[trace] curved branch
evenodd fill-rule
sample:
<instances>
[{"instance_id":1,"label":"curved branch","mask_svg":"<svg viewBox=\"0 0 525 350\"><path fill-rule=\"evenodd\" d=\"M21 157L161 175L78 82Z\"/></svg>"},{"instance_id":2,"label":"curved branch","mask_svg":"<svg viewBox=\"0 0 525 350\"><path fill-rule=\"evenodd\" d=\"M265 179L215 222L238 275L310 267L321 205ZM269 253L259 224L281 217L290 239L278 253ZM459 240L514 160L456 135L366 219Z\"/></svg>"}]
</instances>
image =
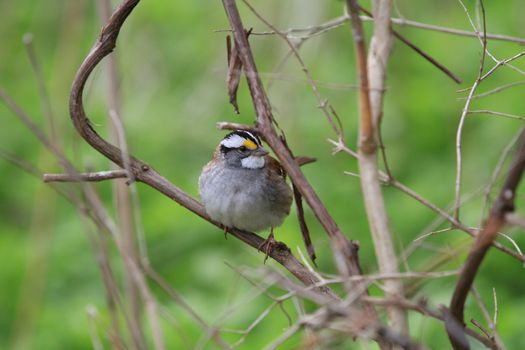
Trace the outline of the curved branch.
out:
<instances>
[{"instance_id":1,"label":"curved branch","mask_svg":"<svg viewBox=\"0 0 525 350\"><path fill-rule=\"evenodd\" d=\"M477 272L482 261L487 252L498 233L506 223L507 214L514 212L514 203L516 191L525 169L525 130L523 130L520 137L520 146L511 164L510 169L504 184L493 206L483 229L476 238L470 250L469 254L458 279L450 305L450 313L458 323L464 326L464 307L467 296L470 290ZM447 327L449 337L454 349L469 349L469 346L462 334L455 334Z\"/></svg>"},{"instance_id":2,"label":"curved branch","mask_svg":"<svg viewBox=\"0 0 525 350\"><path fill-rule=\"evenodd\" d=\"M100 36L78 70L71 89L69 109L72 122L82 138L96 150L119 166L124 167L124 158L122 150L103 139L92 127L84 109L82 98L86 82L94 68L98 65L103 58L113 51L120 30L124 22L140 0L125 0L115 11L107 23L102 29ZM199 202L174 185L147 164L131 155L125 155L126 163L129 158L129 168L134 179L144 183L155 189L205 220L222 229L222 225L210 219ZM313 274L295 258L286 245L280 243L275 245L268 255L283 266L305 285L311 285L320 282L317 277ZM253 233L235 229L228 229L228 232L237 238L256 249L264 242L263 238ZM323 286L315 289L316 291L331 299L339 299L329 287Z\"/></svg>"}]
</instances>

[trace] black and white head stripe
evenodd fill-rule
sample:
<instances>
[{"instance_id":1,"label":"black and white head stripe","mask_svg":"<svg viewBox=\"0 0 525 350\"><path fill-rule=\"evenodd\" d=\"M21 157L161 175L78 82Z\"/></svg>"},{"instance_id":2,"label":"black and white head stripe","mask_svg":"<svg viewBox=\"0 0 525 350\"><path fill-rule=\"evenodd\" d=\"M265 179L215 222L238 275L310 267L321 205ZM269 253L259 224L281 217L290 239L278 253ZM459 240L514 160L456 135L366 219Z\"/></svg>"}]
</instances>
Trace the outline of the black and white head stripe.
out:
<instances>
[{"instance_id":1,"label":"black and white head stripe","mask_svg":"<svg viewBox=\"0 0 525 350\"><path fill-rule=\"evenodd\" d=\"M225 136L221 143L222 147L230 149L239 148L243 146L249 149L255 149L262 146L259 137L255 134L251 132L242 130L237 130L232 132Z\"/></svg>"}]
</instances>

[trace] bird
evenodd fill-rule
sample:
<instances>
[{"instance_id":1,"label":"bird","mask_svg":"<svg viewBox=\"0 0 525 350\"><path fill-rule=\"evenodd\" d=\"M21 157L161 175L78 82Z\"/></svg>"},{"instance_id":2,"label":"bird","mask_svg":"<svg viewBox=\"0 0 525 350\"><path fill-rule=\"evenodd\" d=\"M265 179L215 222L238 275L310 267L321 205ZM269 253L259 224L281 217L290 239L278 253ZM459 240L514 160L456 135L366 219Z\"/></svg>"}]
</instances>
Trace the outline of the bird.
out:
<instances>
[{"instance_id":1,"label":"bird","mask_svg":"<svg viewBox=\"0 0 525 350\"><path fill-rule=\"evenodd\" d=\"M258 135L254 132L243 130L236 130L226 135L220 142L216 148L212 158L204 167L198 181L200 198L207 213L211 219L223 225L226 233L227 228L236 228L242 230L254 232L270 229L270 233L267 239L259 246L259 250L266 253L265 262L275 242L273 233L273 229L281 225L290 212L293 196L292 190L286 181L286 174L278 161L269 155L268 151L264 148Z\"/></svg>"}]
</instances>

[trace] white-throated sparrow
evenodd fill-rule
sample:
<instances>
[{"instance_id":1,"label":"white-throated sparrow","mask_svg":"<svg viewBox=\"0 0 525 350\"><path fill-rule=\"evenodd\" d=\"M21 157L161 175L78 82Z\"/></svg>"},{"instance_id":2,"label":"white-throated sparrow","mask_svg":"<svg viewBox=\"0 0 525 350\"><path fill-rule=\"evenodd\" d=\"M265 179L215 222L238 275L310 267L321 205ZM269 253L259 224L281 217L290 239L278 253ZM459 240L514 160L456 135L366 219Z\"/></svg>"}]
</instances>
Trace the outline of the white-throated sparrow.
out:
<instances>
[{"instance_id":1,"label":"white-throated sparrow","mask_svg":"<svg viewBox=\"0 0 525 350\"><path fill-rule=\"evenodd\" d=\"M273 238L273 228L281 225L285 217L289 214L293 196L291 189L285 180L285 174L278 161L271 157L262 145L258 136L251 132L241 130L237 130L226 135L216 148L212 160L204 167L199 179L199 193L206 211L211 218L225 226L255 232L270 228L270 235L260 249L264 246L267 255Z\"/></svg>"}]
</instances>

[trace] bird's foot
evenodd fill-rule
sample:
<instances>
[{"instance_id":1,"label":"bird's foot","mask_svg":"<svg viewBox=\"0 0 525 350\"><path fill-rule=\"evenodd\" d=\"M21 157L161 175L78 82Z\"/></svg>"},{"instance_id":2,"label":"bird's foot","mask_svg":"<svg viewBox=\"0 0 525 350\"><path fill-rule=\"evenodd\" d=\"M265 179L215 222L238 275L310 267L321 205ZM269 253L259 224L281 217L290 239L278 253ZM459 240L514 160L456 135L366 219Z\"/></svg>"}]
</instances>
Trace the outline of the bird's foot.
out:
<instances>
[{"instance_id":1,"label":"bird's foot","mask_svg":"<svg viewBox=\"0 0 525 350\"><path fill-rule=\"evenodd\" d=\"M274 238L273 231L272 229L270 233L270 234L266 240L261 243L261 245L259 245L258 250L263 252L265 253L264 264L268 258L269 254L274 247L277 243Z\"/></svg>"},{"instance_id":2,"label":"bird's foot","mask_svg":"<svg viewBox=\"0 0 525 350\"><path fill-rule=\"evenodd\" d=\"M228 227L224 225L223 225L221 225L223 229L224 233L224 236L227 241Z\"/></svg>"}]
</instances>

